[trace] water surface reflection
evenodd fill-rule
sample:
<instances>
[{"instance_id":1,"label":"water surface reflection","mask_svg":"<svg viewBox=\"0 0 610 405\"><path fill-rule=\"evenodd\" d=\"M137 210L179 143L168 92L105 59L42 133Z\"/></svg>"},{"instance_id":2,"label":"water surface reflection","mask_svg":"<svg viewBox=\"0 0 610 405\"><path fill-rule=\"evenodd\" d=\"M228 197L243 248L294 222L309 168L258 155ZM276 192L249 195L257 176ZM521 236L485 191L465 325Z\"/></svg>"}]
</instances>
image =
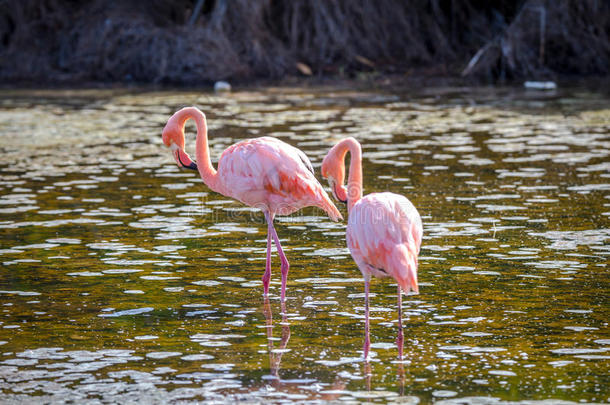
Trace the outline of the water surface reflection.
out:
<instances>
[{"instance_id":1,"label":"water surface reflection","mask_svg":"<svg viewBox=\"0 0 610 405\"><path fill-rule=\"evenodd\" d=\"M610 110L607 97L576 89L549 96L512 89L436 89L398 95L375 92L332 90L269 89L218 95L186 92L66 91L4 91L0 101L0 263L0 348L0 388L3 401L191 402L196 401L303 401L328 400L419 403L478 403L554 399L595 402L609 401L610 348L608 284ZM373 351L370 365L362 363L363 295L361 277L345 246L343 223L331 223L321 211L311 208L277 221L291 266L286 307L279 304L279 263L275 255L270 300L265 302L260 294L266 241L262 214L208 191L194 173L180 172L161 143L160 131L172 112L189 103L198 105L209 117L212 157L240 138L274 135L306 151L317 169L328 148L341 138L352 134L362 142L366 192L388 190L408 196L422 214L425 234L420 261L421 294L404 299L405 364L395 362L395 285L376 281L371 312Z\"/></svg>"}]
</instances>

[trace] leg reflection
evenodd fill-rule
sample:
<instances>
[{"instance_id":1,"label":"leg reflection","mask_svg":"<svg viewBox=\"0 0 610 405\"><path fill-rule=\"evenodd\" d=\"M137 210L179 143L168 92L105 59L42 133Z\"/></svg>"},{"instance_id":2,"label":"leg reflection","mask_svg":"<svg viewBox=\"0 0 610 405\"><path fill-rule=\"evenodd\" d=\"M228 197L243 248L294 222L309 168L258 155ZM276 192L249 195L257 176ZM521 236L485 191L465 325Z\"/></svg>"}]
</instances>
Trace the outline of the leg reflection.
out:
<instances>
[{"instance_id":1,"label":"leg reflection","mask_svg":"<svg viewBox=\"0 0 610 405\"><path fill-rule=\"evenodd\" d=\"M405 374L404 365L402 361L398 363L397 376L399 384L399 394L401 397L404 396L405 382Z\"/></svg>"},{"instance_id":2,"label":"leg reflection","mask_svg":"<svg viewBox=\"0 0 610 405\"><path fill-rule=\"evenodd\" d=\"M371 383L372 373L371 366L368 360L366 360L364 364L364 370L363 370L365 378L367 391L371 391Z\"/></svg>"},{"instance_id":3,"label":"leg reflection","mask_svg":"<svg viewBox=\"0 0 610 405\"><path fill-rule=\"evenodd\" d=\"M270 373L279 380L279 372L281 359L286 349L290 336L290 326L287 320L286 304L284 300L281 303L281 311L282 319L281 323L282 327L282 333L279 348L275 349L274 347L273 328L273 318L270 303L268 298L265 298L263 312L266 320L267 340L270 368Z\"/></svg>"},{"instance_id":4,"label":"leg reflection","mask_svg":"<svg viewBox=\"0 0 610 405\"><path fill-rule=\"evenodd\" d=\"M265 299L263 308L266 324L267 345L269 354L270 374L275 377L272 381L264 383L271 386L277 390L283 392L313 395L312 400L335 401L344 394L340 393L345 389L346 383L341 377L337 376L335 381L329 388L327 393L313 393L303 390L300 386L304 383L297 381L282 382L279 376L280 365L283 354L288 350L286 349L291 335L290 326L287 320L286 302L280 302L281 314L281 339L273 338L273 316L269 299ZM274 347L274 343L280 340L278 347Z\"/></svg>"}]
</instances>

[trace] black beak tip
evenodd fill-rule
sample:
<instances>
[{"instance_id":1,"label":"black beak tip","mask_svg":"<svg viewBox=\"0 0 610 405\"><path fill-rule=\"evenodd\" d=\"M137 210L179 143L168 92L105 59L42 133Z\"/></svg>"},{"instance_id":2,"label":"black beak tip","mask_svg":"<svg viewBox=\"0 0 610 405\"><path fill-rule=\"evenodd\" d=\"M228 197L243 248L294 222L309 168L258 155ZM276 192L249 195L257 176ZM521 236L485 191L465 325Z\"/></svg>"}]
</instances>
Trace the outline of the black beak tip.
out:
<instances>
[{"instance_id":1,"label":"black beak tip","mask_svg":"<svg viewBox=\"0 0 610 405\"><path fill-rule=\"evenodd\" d=\"M182 161L179 154L178 153L177 158L180 164L183 168L197 171L198 170L197 166L195 162L191 162L189 165L185 165Z\"/></svg>"}]
</instances>

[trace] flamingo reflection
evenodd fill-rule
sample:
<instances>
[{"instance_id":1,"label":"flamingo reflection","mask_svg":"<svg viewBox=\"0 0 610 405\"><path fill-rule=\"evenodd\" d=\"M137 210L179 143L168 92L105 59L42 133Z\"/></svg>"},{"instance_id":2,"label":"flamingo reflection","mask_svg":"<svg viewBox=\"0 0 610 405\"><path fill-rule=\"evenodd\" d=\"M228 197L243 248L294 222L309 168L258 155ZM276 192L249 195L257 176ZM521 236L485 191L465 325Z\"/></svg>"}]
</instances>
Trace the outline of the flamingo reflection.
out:
<instances>
[{"instance_id":1,"label":"flamingo reflection","mask_svg":"<svg viewBox=\"0 0 610 405\"><path fill-rule=\"evenodd\" d=\"M278 348L273 344L278 340L273 337L273 317L270 303L268 297L264 301L263 312L265 317L266 323L267 346L269 355L270 374L275 378L268 384L278 391L297 394L305 394L313 400L318 399L325 401L332 401L339 398L346 385L345 381L337 376L337 379L327 388L328 392L324 393L319 393L315 391L302 390L303 381L295 380L282 380L279 375L281 360L284 353L288 352L287 345L291 336L290 327L287 318L286 302L282 300L280 304L281 316L281 337Z\"/></svg>"},{"instance_id":2,"label":"flamingo reflection","mask_svg":"<svg viewBox=\"0 0 610 405\"><path fill-rule=\"evenodd\" d=\"M400 360L397 364L397 371L398 393L401 398L405 395L405 375L404 362ZM372 380L373 374L371 364L368 360L363 363L363 374L365 381L366 390L371 392L372 384Z\"/></svg>"}]
</instances>

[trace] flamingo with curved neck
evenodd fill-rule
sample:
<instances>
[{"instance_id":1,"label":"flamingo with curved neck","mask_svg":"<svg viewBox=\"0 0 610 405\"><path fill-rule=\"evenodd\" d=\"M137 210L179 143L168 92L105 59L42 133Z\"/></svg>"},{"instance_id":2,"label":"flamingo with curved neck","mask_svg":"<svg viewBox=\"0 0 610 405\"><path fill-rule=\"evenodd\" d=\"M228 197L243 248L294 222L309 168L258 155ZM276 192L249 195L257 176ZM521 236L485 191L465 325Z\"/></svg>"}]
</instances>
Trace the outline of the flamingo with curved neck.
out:
<instances>
[{"instance_id":1,"label":"flamingo with curved neck","mask_svg":"<svg viewBox=\"0 0 610 405\"><path fill-rule=\"evenodd\" d=\"M322 164L322 175L328 179L334 196L341 201L347 203L349 216L346 232L346 242L353 258L363 275L365 284L365 329L364 358L368 359L370 346L369 327L369 285L372 276L381 277L392 277L398 283L398 333L397 342L399 358L403 358L402 291L408 292L412 290L418 292L417 272L419 255L423 231L421 218L415 207L406 197L389 192L368 194L362 198L362 158L361 147L356 139L350 137L342 140L329 151ZM343 185L345 177L345 158L350 151L350 167L347 188Z\"/></svg>"},{"instance_id":2,"label":"flamingo with curved neck","mask_svg":"<svg viewBox=\"0 0 610 405\"><path fill-rule=\"evenodd\" d=\"M289 264L273 225L275 215L288 215L304 207L315 206L323 209L333 221L343 218L315 177L311 163L305 154L296 148L272 137L263 137L244 140L228 147L219 158L217 171L213 166L210 157L206 119L205 114L195 107L187 107L177 111L168 121L162 133L163 143L170 148L179 167L198 170L203 181L211 190L238 200L245 204L262 210L268 223L266 267L263 277L264 295L268 295L271 272L271 239L274 240L281 262L282 281L281 300L284 301ZM197 163L193 162L184 150L185 144L184 126L189 119L194 119L197 128L196 149Z\"/></svg>"},{"instance_id":3,"label":"flamingo with curved neck","mask_svg":"<svg viewBox=\"0 0 610 405\"><path fill-rule=\"evenodd\" d=\"M322 169L322 173L323 177L327 177L331 187L332 192L336 199L348 205L348 214L354 205L362 198L362 158L361 145L354 138L350 137L340 142L329 151L323 162ZM343 185L345 177L345 159L348 152L350 153L350 166L347 187Z\"/></svg>"},{"instance_id":4,"label":"flamingo with curved neck","mask_svg":"<svg viewBox=\"0 0 610 405\"><path fill-rule=\"evenodd\" d=\"M165 126L162 134L162 138L165 145L171 148L177 163L179 167L190 169L198 170L205 184L212 189L216 183L217 177L217 172L212 164L209 152L207 122L205 115L195 107L185 107L172 115ZM196 157L199 164L195 164L184 150L185 146L185 137L184 132L185 124L190 118L195 121L197 130L196 145Z\"/></svg>"}]
</instances>

